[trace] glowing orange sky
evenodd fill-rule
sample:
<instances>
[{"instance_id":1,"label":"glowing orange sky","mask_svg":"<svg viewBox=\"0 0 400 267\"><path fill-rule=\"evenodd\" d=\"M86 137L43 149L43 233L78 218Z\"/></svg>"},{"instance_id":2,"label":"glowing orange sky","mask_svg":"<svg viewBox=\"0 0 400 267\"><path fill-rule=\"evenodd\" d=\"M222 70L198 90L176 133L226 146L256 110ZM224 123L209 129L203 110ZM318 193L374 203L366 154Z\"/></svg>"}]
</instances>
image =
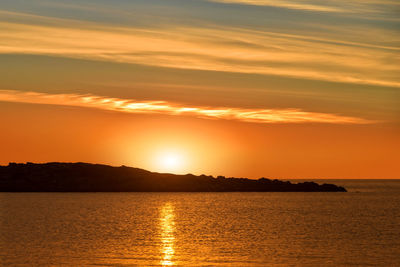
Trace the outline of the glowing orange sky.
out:
<instances>
[{"instance_id":1,"label":"glowing orange sky","mask_svg":"<svg viewBox=\"0 0 400 267\"><path fill-rule=\"evenodd\" d=\"M2 162L15 161L19 162L30 161L42 162L53 161L81 161L98 162L119 165L124 164L162 171L162 166L158 165L158 154L165 152L176 152L186 158L182 168L178 168L175 172L184 173L207 174L250 177L255 178L263 176L279 178L305 178L309 177L326 178L340 177L345 178L395 178L397 173L399 140L397 127L385 125L357 125L311 124L306 126L297 124L261 124L224 120L207 120L183 116L145 115L122 114L115 112L67 107L10 103L1 105L1 114L9 114L2 123L9 126L2 130L0 135L3 145Z\"/></svg>"},{"instance_id":2,"label":"glowing orange sky","mask_svg":"<svg viewBox=\"0 0 400 267\"><path fill-rule=\"evenodd\" d=\"M400 72L398 15L394 12L399 6L392 1L349 1L249 0L149 0L145 2L113 1L112 7L108 1L58 1L51 3L41 0L21 4L17 1L5 0L0 3L0 142L0 164L15 162L79 161L139 167L155 171L249 177L292 178L400 178ZM166 155L179 157L179 164L163 165Z\"/></svg>"}]
</instances>

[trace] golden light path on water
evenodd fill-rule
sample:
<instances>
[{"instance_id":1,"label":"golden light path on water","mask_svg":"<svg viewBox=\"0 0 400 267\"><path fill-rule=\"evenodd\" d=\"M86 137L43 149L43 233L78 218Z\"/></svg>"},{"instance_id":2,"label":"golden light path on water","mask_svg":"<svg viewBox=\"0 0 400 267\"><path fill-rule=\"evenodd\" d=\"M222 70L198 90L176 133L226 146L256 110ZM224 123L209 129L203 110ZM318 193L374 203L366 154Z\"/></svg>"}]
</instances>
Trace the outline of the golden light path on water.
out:
<instances>
[{"instance_id":1,"label":"golden light path on water","mask_svg":"<svg viewBox=\"0 0 400 267\"><path fill-rule=\"evenodd\" d=\"M174 212L174 208L172 204L168 202L161 208L160 217L161 241L161 249L162 257L160 262L162 266L170 266L175 265L173 258L175 251L174 247L175 239L174 233L175 231Z\"/></svg>"}]
</instances>

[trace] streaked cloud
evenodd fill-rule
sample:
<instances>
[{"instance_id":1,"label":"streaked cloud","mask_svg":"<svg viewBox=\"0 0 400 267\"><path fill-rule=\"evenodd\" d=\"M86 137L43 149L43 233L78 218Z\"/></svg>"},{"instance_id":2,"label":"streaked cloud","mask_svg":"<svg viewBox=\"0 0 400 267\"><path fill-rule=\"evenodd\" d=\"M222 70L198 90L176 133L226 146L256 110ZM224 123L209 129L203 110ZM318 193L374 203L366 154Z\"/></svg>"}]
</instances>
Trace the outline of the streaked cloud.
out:
<instances>
[{"instance_id":1,"label":"streaked cloud","mask_svg":"<svg viewBox=\"0 0 400 267\"><path fill-rule=\"evenodd\" d=\"M283 8L312 11L323 12L348 13L376 13L383 12L385 8L388 10L393 7L400 7L400 5L397 1L387 0L354 0L352 1L340 0L323 1L315 0L249 0L207 0L213 2L227 3L247 5L264 6L269 6Z\"/></svg>"},{"instance_id":2,"label":"streaked cloud","mask_svg":"<svg viewBox=\"0 0 400 267\"><path fill-rule=\"evenodd\" d=\"M40 25L9 22L0 22L0 53L40 54L128 63L177 68L275 75L317 80L400 87L400 79L398 75L400 65L397 60L399 47L388 45L375 44L371 42L321 38L316 37L311 33L303 35L282 33L226 27L185 27L145 28L121 27L89 24L84 27L78 23L54 20L50 26L41 22ZM377 39L381 34L389 42L395 42L399 38L393 33L384 31L375 35Z\"/></svg>"},{"instance_id":3,"label":"streaked cloud","mask_svg":"<svg viewBox=\"0 0 400 267\"><path fill-rule=\"evenodd\" d=\"M190 106L164 101L139 101L132 99L112 98L93 95L71 94L55 94L9 90L0 90L0 101L23 103L42 104L91 108L127 113L178 115L192 116L200 118L235 120L256 123L330 123L339 124L366 124L375 122L366 119L327 113L309 112L298 109L249 109L229 107L212 107Z\"/></svg>"},{"instance_id":4,"label":"streaked cloud","mask_svg":"<svg viewBox=\"0 0 400 267\"><path fill-rule=\"evenodd\" d=\"M341 8L323 5L318 5L305 2L293 1L270 0L211 0L209 1L225 3L243 4L248 5L265 6L269 6L285 8L293 9L308 10L312 11L333 12L348 12L348 10L341 9Z\"/></svg>"}]
</instances>

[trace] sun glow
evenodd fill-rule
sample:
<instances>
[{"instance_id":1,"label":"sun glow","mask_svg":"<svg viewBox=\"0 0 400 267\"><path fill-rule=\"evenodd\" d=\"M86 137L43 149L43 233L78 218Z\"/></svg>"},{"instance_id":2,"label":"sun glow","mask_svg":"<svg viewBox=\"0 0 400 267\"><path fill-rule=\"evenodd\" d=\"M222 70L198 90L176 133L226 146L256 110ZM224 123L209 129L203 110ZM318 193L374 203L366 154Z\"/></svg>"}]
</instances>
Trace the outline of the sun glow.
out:
<instances>
[{"instance_id":1,"label":"sun glow","mask_svg":"<svg viewBox=\"0 0 400 267\"><path fill-rule=\"evenodd\" d=\"M181 172L183 169L185 164L184 163L184 158L182 154L178 152L174 151L167 151L169 152L164 152L159 154L157 158L157 166L160 171L165 172L170 172L174 173Z\"/></svg>"},{"instance_id":2,"label":"sun glow","mask_svg":"<svg viewBox=\"0 0 400 267\"><path fill-rule=\"evenodd\" d=\"M167 155L162 159L164 167L169 168L174 168L178 167L180 163L180 159L177 155L171 154L169 155Z\"/></svg>"}]
</instances>

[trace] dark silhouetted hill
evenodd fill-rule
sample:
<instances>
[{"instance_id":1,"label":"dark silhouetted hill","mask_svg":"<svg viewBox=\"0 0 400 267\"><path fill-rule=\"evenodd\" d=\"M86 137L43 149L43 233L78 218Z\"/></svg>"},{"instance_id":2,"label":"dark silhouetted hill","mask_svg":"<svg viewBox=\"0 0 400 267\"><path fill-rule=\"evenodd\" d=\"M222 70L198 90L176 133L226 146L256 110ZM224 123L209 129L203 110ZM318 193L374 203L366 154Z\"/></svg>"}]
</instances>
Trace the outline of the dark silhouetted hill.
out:
<instances>
[{"instance_id":1,"label":"dark silhouetted hill","mask_svg":"<svg viewBox=\"0 0 400 267\"><path fill-rule=\"evenodd\" d=\"M105 165L82 163L51 163L39 164L29 163L23 164L11 163L7 166L0 166L0 191L3 192L346 192L346 189L332 184L319 184L312 182L294 183L263 178L256 180L244 178L226 178L222 176L215 177L203 175L197 176L190 174L184 175L180 175L157 173L151 172L141 169L123 166L119 167L114 167Z\"/></svg>"}]
</instances>

